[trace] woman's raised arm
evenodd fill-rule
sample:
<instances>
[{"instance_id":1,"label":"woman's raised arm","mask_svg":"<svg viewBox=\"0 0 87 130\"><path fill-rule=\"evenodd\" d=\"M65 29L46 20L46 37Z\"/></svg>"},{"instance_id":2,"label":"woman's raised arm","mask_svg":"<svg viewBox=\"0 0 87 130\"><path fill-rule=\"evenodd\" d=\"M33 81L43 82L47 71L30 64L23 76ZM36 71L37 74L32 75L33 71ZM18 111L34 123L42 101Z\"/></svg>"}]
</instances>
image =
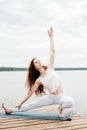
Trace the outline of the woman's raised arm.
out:
<instances>
[{"instance_id":1,"label":"woman's raised arm","mask_svg":"<svg viewBox=\"0 0 87 130\"><path fill-rule=\"evenodd\" d=\"M53 68L55 57L55 50L53 38L53 31L52 26L49 31L48 29L48 35L50 39L50 57L48 65L48 68Z\"/></svg>"}]
</instances>

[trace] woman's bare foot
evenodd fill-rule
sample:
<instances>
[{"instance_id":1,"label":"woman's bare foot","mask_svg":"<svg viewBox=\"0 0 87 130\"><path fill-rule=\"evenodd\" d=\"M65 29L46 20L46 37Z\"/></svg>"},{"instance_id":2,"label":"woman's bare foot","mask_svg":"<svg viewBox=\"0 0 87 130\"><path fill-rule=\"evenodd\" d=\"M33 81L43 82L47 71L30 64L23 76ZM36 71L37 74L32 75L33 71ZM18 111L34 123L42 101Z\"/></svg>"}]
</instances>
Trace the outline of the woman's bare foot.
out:
<instances>
[{"instance_id":1,"label":"woman's bare foot","mask_svg":"<svg viewBox=\"0 0 87 130\"><path fill-rule=\"evenodd\" d=\"M63 110L60 106L58 109L59 115L59 117L64 117Z\"/></svg>"},{"instance_id":2,"label":"woman's bare foot","mask_svg":"<svg viewBox=\"0 0 87 130\"><path fill-rule=\"evenodd\" d=\"M12 112L12 110L7 108L6 107L4 104L5 103L2 103L2 107L5 111L6 114L11 114Z\"/></svg>"}]
</instances>

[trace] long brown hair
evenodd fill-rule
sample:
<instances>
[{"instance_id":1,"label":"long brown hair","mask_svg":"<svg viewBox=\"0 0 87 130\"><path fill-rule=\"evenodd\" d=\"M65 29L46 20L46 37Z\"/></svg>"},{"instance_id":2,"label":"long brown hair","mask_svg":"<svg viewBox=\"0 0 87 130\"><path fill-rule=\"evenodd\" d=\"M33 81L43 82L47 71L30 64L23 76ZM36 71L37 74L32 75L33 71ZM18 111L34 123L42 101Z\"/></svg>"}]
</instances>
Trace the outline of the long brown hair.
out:
<instances>
[{"instance_id":1,"label":"long brown hair","mask_svg":"<svg viewBox=\"0 0 87 130\"><path fill-rule=\"evenodd\" d=\"M28 68L28 73L26 81L27 88L28 88L30 92L31 90L31 89L33 86L36 80L40 75L40 73L36 68L35 70L34 61L36 58L33 58L30 63L29 67ZM42 95L44 93L45 95L44 88L44 87L41 83L41 86L40 84L38 88L35 92L35 94L38 95ZM48 68L45 66L44 66L43 65L44 69Z\"/></svg>"}]
</instances>

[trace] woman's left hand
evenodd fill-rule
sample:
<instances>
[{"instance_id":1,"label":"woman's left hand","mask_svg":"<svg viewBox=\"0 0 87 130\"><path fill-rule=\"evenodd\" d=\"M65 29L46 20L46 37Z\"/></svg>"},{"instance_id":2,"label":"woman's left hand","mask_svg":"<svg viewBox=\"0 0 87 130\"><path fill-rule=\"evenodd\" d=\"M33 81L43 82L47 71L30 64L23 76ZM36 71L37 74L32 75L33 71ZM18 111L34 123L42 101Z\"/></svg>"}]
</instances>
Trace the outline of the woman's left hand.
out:
<instances>
[{"instance_id":1,"label":"woman's left hand","mask_svg":"<svg viewBox=\"0 0 87 130\"><path fill-rule=\"evenodd\" d=\"M53 36L53 30L51 26L49 31L48 29L48 36L51 37Z\"/></svg>"}]
</instances>

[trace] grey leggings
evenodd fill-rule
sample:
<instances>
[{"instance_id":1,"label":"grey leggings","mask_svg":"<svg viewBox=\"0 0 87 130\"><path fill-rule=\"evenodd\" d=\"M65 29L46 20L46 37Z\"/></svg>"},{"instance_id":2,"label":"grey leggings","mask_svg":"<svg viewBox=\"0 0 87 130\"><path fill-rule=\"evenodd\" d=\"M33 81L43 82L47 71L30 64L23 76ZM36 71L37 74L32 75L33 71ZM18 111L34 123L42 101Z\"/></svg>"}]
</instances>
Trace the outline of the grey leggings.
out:
<instances>
[{"instance_id":1,"label":"grey leggings","mask_svg":"<svg viewBox=\"0 0 87 130\"><path fill-rule=\"evenodd\" d=\"M61 106L62 109L67 108L73 107L72 106L74 102L72 98L73 97L70 97L66 95L63 93L58 95L49 94L39 98L34 101L33 102L22 105L20 109L16 108L12 108L12 111L15 112L20 112L29 110L34 109L45 106L53 105L57 105L56 104L60 106Z\"/></svg>"}]
</instances>

